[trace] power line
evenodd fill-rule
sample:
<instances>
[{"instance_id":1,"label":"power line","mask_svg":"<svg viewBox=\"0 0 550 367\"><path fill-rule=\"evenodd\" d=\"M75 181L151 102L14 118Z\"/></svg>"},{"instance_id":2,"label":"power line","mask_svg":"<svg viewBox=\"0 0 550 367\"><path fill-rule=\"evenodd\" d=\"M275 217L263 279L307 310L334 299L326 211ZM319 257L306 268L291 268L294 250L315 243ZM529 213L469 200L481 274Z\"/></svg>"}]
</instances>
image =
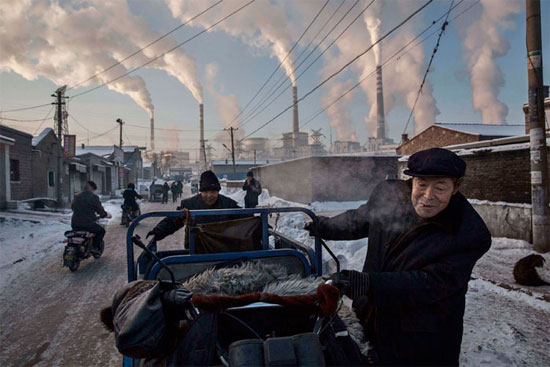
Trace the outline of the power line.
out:
<instances>
[{"instance_id":1,"label":"power line","mask_svg":"<svg viewBox=\"0 0 550 367\"><path fill-rule=\"evenodd\" d=\"M93 136L88 138L84 138L77 141L80 142L87 140L90 140L107 135L108 134L116 129L120 128L117 126L114 127L104 132Z\"/></svg>"},{"instance_id":2,"label":"power line","mask_svg":"<svg viewBox=\"0 0 550 367\"><path fill-rule=\"evenodd\" d=\"M435 20L427 27L410 41L396 52L380 65L383 69L388 64L399 60L404 55L408 53L438 32L438 30L436 30L411 47L406 52L402 52L406 49L437 23L446 16L446 12ZM300 126L304 127L306 126L312 121L333 105L339 101L362 83L376 72L376 68L360 80L354 85L334 100L328 105L308 118L305 123ZM481 1L477 0L464 10L452 18L448 23L452 23L456 19L468 11ZM453 6L452 10L453 10L466 0L461 0Z\"/></svg>"},{"instance_id":3,"label":"power line","mask_svg":"<svg viewBox=\"0 0 550 367\"><path fill-rule=\"evenodd\" d=\"M161 40L165 38L169 35L173 33L189 23L202 15L210 10L224 1L225 0L220 0L216 3L215 3L178 26L167 33L156 39L140 49L131 54L107 68L99 72L85 80L67 89L68 90L75 88L91 80L122 63L132 57Z\"/></svg>"},{"instance_id":4,"label":"power line","mask_svg":"<svg viewBox=\"0 0 550 367\"><path fill-rule=\"evenodd\" d=\"M34 132L32 135L36 135L39 130L40 130L44 123L48 118L48 117L52 111L54 107L53 105L52 105L49 111L44 118L42 122Z\"/></svg>"},{"instance_id":5,"label":"power line","mask_svg":"<svg viewBox=\"0 0 550 367\"><path fill-rule=\"evenodd\" d=\"M327 0L303 32L299 38L288 52L284 58L277 66L268 78L254 95L239 113L233 119L230 124L231 126L242 114L259 94L268 83L275 74L281 67L284 62L296 47L307 32L328 4L330 0Z\"/></svg>"},{"instance_id":6,"label":"power line","mask_svg":"<svg viewBox=\"0 0 550 367\"><path fill-rule=\"evenodd\" d=\"M296 101L296 104L302 101L308 97L322 86L324 85L369 51L375 46L405 24L416 15L434 1L432 0L428 0L426 3L416 10L375 42L370 46L344 65L338 70L326 78L309 91L303 96ZM263 128L289 110L295 105L293 103L282 111L255 130L244 137L243 140L247 138Z\"/></svg>"},{"instance_id":7,"label":"power line","mask_svg":"<svg viewBox=\"0 0 550 367\"><path fill-rule=\"evenodd\" d=\"M210 26L199 32L194 35L183 42L179 44L165 52L157 56L145 63L125 73L118 77L107 82L101 84L91 89L82 92L72 96L71 98L75 98L82 95L89 93L100 88L118 80L138 70L147 65L148 65L162 57L196 38L202 34L208 31L224 21L242 10L253 3L256 0L250 0L250 1L227 15Z\"/></svg>"},{"instance_id":8,"label":"power line","mask_svg":"<svg viewBox=\"0 0 550 367\"><path fill-rule=\"evenodd\" d=\"M245 125L261 113L277 100L282 94L288 90L292 83L288 86L257 113L254 113L285 84L287 83L287 80L283 80L271 93L264 98L242 122L241 126ZM319 42L316 47L312 49L306 57L298 64L293 72L295 73L297 70L313 53L346 17L359 2L359 0L356 1L349 9L327 33ZM372 0L363 11L359 13L359 14L331 43L325 50L321 52L321 55L325 53L345 32L359 17L359 16L371 6L374 0ZM319 55L313 62L309 64L307 68L298 75L295 80L298 80L320 57Z\"/></svg>"},{"instance_id":9,"label":"power line","mask_svg":"<svg viewBox=\"0 0 550 367\"><path fill-rule=\"evenodd\" d=\"M159 128L155 127L154 130L176 131L187 132L198 132L201 130L197 129L187 129L167 128ZM134 124L126 123L126 125L139 128L146 129L150 129L150 127L146 126L138 125ZM223 129L206 129L203 131L223 131Z\"/></svg>"},{"instance_id":10,"label":"power line","mask_svg":"<svg viewBox=\"0 0 550 367\"><path fill-rule=\"evenodd\" d=\"M19 111L27 110L39 108L52 105L50 104L52 103L49 103L45 104L33 106L21 108L8 110L0 111L0 113L16 112Z\"/></svg>"},{"instance_id":11,"label":"power line","mask_svg":"<svg viewBox=\"0 0 550 367\"><path fill-rule=\"evenodd\" d=\"M25 120L19 119L11 119L13 118L0 117L0 120L4 120L16 122L39 122L51 117L54 117L50 115L51 116L44 117L46 118L36 119ZM50 111L51 113L51 110Z\"/></svg>"},{"instance_id":12,"label":"power line","mask_svg":"<svg viewBox=\"0 0 550 367\"><path fill-rule=\"evenodd\" d=\"M429 71L436 53L437 53L441 38L448 24L448 19L454 3L454 0L451 0L451 3L444 22L443 22L436 44L434 48L429 62L425 72L421 83L414 102L413 106L411 109L407 122L403 131L404 134L408 126L412 117L424 85Z\"/></svg>"}]
</instances>

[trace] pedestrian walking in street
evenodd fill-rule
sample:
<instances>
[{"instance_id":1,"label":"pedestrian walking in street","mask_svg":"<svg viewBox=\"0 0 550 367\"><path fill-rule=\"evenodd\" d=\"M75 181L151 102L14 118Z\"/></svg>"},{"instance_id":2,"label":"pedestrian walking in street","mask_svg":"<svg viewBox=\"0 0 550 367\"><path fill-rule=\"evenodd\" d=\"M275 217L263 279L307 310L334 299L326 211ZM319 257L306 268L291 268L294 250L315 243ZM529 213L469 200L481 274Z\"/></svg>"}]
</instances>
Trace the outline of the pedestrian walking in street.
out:
<instances>
[{"instance_id":1,"label":"pedestrian walking in street","mask_svg":"<svg viewBox=\"0 0 550 367\"><path fill-rule=\"evenodd\" d=\"M329 240L352 240L369 237L368 250L362 272L344 269L340 274L345 294L353 300L353 308L364 327L367 338L373 347L374 365L458 365L463 331L463 318L465 307L465 297L473 267L477 261L490 248L491 236L484 222L459 190L466 168L466 163L454 153L445 149L434 148L411 154L405 174L413 177L408 180L384 180L373 190L367 203L355 210L351 210L331 218L323 217L305 226L312 233Z\"/></svg>"},{"instance_id":2,"label":"pedestrian walking in street","mask_svg":"<svg viewBox=\"0 0 550 367\"><path fill-rule=\"evenodd\" d=\"M173 203L175 203L177 201L178 193L178 188L176 182L172 182L171 186L170 187L170 191L171 189Z\"/></svg>"},{"instance_id":3,"label":"pedestrian walking in street","mask_svg":"<svg viewBox=\"0 0 550 367\"><path fill-rule=\"evenodd\" d=\"M167 204L168 202L168 194L170 190L170 188L167 182L165 182L162 189L163 190L162 193L163 194L162 198L162 202L163 204Z\"/></svg>"},{"instance_id":4,"label":"pedestrian walking in street","mask_svg":"<svg viewBox=\"0 0 550 367\"><path fill-rule=\"evenodd\" d=\"M262 189L259 181L254 178L252 170L247 173L247 178L243 185L242 190L246 191L245 202L245 208L255 208L258 204L258 198L262 191Z\"/></svg>"},{"instance_id":5,"label":"pedestrian walking in street","mask_svg":"<svg viewBox=\"0 0 550 367\"><path fill-rule=\"evenodd\" d=\"M178 194L178 198L181 198L182 197L183 189L183 184L181 180L178 180L177 184Z\"/></svg>"}]
</instances>

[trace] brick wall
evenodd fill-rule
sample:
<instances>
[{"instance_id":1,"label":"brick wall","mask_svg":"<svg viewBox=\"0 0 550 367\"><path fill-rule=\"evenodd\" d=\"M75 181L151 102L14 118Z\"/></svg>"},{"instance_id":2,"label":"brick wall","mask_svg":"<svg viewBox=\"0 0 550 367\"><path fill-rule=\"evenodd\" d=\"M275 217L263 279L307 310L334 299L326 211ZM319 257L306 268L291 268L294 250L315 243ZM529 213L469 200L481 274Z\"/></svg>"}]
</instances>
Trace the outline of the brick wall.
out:
<instances>
[{"instance_id":1,"label":"brick wall","mask_svg":"<svg viewBox=\"0 0 550 367\"><path fill-rule=\"evenodd\" d=\"M14 145L10 147L10 159L14 159L19 161L20 181L11 181L11 200L24 200L32 197L32 135L4 126L0 126L0 135L15 139Z\"/></svg>"},{"instance_id":2,"label":"brick wall","mask_svg":"<svg viewBox=\"0 0 550 367\"><path fill-rule=\"evenodd\" d=\"M453 145L479 141L479 136L477 135L460 132L432 125L421 133L401 145L396 150L399 155L409 155L422 150L435 147L443 147Z\"/></svg>"},{"instance_id":3,"label":"brick wall","mask_svg":"<svg viewBox=\"0 0 550 367\"><path fill-rule=\"evenodd\" d=\"M350 201L367 200L375 185L386 178L393 178L396 174L396 156L323 156L298 159L259 167L254 169L255 177L259 179L263 188L268 189L271 195L280 197L287 200L303 203L309 203L315 201Z\"/></svg>"}]
</instances>

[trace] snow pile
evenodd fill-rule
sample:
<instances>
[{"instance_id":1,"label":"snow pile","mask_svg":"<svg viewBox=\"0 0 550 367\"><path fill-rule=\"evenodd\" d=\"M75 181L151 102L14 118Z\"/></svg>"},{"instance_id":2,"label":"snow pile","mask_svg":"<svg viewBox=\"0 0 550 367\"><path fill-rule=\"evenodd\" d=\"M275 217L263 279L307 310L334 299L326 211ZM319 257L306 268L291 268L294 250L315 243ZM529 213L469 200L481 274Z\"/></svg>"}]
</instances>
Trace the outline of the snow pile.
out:
<instances>
[{"instance_id":1,"label":"snow pile","mask_svg":"<svg viewBox=\"0 0 550 367\"><path fill-rule=\"evenodd\" d=\"M62 257L61 259L64 236L64 232L71 229L69 220L24 220L7 217L0 222L0 250L2 254L0 257L0 293L14 278L28 269L32 263L38 261L47 253L53 251L59 252L59 262L61 265Z\"/></svg>"}]
</instances>

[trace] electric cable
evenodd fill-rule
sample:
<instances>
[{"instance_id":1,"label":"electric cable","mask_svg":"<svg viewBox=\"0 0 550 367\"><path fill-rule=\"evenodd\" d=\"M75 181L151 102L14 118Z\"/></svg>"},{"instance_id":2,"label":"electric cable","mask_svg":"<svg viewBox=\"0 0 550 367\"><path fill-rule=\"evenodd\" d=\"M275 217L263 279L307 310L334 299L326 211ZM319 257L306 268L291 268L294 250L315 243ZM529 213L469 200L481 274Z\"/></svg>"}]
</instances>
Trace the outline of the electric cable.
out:
<instances>
[{"instance_id":1,"label":"electric cable","mask_svg":"<svg viewBox=\"0 0 550 367\"><path fill-rule=\"evenodd\" d=\"M195 15L165 34L151 42L145 46L105 69L71 87L66 89L68 90L76 88L85 83L91 80L122 63L127 60L153 45L181 28L202 15L218 5L225 0L220 0L216 3L215 3L204 10Z\"/></svg>"},{"instance_id":2,"label":"electric cable","mask_svg":"<svg viewBox=\"0 0 550 367\"><path fill-rule=\"evenodd\" d=\"M237 9L233 11L208 27L182 42L165 52L151 59L145 63L133 69L128 71L120 76L109 81L101 84L93 88L74 95L70 98L75 98L91 92L98 89L103 87L124 77L148 65L169 53L198 37L239 12L257 0L251 0L245 4Z\"/></svg>"},{"instance_id":3,"label":"electric cable","mask_svg":"<svg viewBox=\"0 0 550 367\"><path fill-rule=\"evenodd\" d=\"M403 135L405 133L412 117L424 85L428 74L436 53L437 53L440 43L441 38L448 24L448 19L454 3L454 0L451 0L451 4L447 13L445 20L442 25L436 44L434 48L424 75L418 91L414 102L409 115L407 122L403 131Z\"/></svg>"},{"instance_id":4,"label":"electric cable","mask_svg":"<svg viewBox=\"0 0 550 367\"><path fill-rule=\"evenodd\" d=\"M372 49L376 45L381 42L388 37L398 29L400 28L416 15L424 9L433 2L433 0L429 0L408 16L398 24L386 33L366 49L357 55L352 59L345 64L339 69L330 75L300 98L297 99L296 104L304 100L332 79L343 71L349 66ZM263 128L272 122L294 106L294 103L293 103L282 111L255 130L247 135L241 140L243 140L247 138Z\"/></svg>"},{"instance_id":5,"label":"electric cable","mask_svg":"<svg viewBox=\"0 0 550 367\"><path fill-rule=\"evenodd\" d=\"M45 104L39 105L27 107L14 109L8 110L0 111L0 113L4 113L21 111L26 110L39 108L52 105L50 104L52 103L49 103Z\"/></svg>"},{"instance_id":6,"label":"electric cable","mask_svg":"<svg viewBox=\"0 0 550 367\"><path fill-rule=\"evenodd\" d=\"M35 136L41 128L45 122L48 118L48 117L52 111L54 107L53 105L52 105L49 111L46 115L42 122L34 132L32 135Z\"/></svg>"}]
</instances>

